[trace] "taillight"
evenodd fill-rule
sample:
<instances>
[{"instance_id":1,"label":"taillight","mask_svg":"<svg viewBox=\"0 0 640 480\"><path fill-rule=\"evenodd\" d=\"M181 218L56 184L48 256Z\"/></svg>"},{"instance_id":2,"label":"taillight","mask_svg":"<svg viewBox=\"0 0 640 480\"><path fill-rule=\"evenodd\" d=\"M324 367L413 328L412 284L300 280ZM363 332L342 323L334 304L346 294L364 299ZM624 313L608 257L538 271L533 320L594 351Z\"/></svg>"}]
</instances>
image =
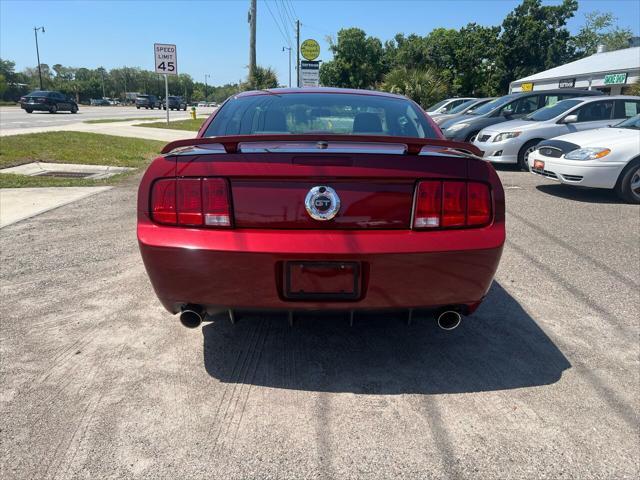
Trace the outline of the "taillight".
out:
<instances>
[{"instance_id":1,"label":"taillight","mask_svg":"<svg viewBox=\"0 0 640 480\"><path fill-rule=\"evenodd\" d=\"M483 183L459 181L430 181L419 181L416 192L413 227L419 229L445 228L471 226L480 226L488 224L491 219L491 195L489 186Z\"/></svg>"},{"instance_id":2,"label":"taillight","mask_svg":"<svg viewBox=\"0 0 640 480\"><path fill-rule=\"evenodd\" d=\"M171 179L159 179L153 185L151 195L151 215L154 220L159 223L174 225L194 226L227 227L231 226L231 218L228 189L226 180L219 178L173 178Z\"/></svg>"}]
</instances>

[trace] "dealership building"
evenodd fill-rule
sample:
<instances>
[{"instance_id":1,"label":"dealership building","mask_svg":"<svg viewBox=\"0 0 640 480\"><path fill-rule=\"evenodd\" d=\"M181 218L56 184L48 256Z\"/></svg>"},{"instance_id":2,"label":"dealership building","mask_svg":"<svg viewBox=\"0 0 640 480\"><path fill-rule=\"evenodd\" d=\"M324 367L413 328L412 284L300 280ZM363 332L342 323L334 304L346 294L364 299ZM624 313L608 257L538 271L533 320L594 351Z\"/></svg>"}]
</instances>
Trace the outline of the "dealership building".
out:
<instances>
[{"instance_id":1,"label":"dealership building","mask_svg":"<svg viewBox=\"0 0 640 480\"><path fill-rule=\"evenodd\" d=\"M588 57L563 65L511 82L510 87L510 93L555 89L560 88L581 88L591 90L598 90L611 95L625 94L629 93L630 87L640 79L640 47L629 48L607 52L597 53Z\"/></svg>"}]
</instances>

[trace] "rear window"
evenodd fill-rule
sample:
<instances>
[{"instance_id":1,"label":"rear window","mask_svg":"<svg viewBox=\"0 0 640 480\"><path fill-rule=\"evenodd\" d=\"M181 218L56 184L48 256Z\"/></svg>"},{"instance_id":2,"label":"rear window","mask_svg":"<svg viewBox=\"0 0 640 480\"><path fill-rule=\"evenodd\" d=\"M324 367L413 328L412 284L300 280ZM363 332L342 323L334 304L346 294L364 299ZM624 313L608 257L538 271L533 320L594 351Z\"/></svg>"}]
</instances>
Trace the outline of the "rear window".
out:
<instances>
[{"instance_id":1,"label":"rear window","mask_svg":"<svg viewBox=\"0 0 640 480\"><path fill-rule=\"evenodd\" d=\"M226 102L205 132L205 136L265 134L274 133L303 134L315 133L405 136L423 138L437 138L436 133L420 110L410 100L373 95L314 93L296 93L280 94L275 93L236 98Z\"/></svg>"},{"instance_id":2,"label":"rear window","mask_svg":"<svg viewBox=\"0 0 640 480\"><path fill-rule=\"evenodd\" d=\"M507 96L500 97L489 102L474 110L472 113L476 115L482 115L490 112L497 108L502 106L514 99L517 95L505 95Z\"/></svg>"}]
</instances>

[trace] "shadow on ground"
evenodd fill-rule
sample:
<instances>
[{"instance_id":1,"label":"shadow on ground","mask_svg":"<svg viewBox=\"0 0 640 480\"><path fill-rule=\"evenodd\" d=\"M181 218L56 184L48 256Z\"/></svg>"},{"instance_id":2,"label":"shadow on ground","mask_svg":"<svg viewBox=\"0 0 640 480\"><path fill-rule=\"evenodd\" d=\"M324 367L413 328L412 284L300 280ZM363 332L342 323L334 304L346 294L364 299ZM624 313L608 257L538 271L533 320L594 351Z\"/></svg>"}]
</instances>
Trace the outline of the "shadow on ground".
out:
<instances>
[{"instance_id":1,"label":"shadow on ground","mask_svg":"<svg viewBox=\"0 0 640 480\"><path fill-rule=\"evenodd\" d=\"M308 313L299 316L291 329L284 314L245 313L234 327L223 315L203 327L205 369L213 377L227 383L246 383L271 387L314 391L377 394L421 393L426 394L479 392L545 385L558 381L563 371L571 367L567 359L536 323L499 284L495 282L486 300L474 315L464 320L459 328L451 332L439 330L430 314L418 316L410 326L406 325L406 313L361 313L356 316L354 327L349 327L347 314L330 314Z\"/></svg>"},{"instance_id":2,"label":"shadow on ground","mask_svg":"<svg viewBox=\"0 0 640 480\"><path fill-rule=\"evenodd\" d=\"M613 190L603 189L598 189L574 187L560 184L543 184L536 186L536 189L543 193L569 200L580 202L591 203L614 204L624 204L625 202L617 196Z\"/></svg>"}]
</instances>

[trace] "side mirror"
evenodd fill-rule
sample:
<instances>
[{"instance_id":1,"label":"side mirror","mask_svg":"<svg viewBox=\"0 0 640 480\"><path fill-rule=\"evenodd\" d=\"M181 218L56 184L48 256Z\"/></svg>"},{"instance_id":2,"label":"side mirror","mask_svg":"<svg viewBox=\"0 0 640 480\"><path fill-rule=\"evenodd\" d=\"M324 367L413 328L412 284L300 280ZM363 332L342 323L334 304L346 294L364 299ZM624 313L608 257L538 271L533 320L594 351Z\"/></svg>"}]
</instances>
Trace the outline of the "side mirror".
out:
<instances>
[{"instance_id":1,"label":"side mirror","mask_svg":"<svg viewBox=\"0 0 640 480\"><path fill-rule=\"evenodd\" d=\"M507 117L507 118L513 115L514 113L515 112L511 109L506 109L506 108L502 110L501 114L503 117Z\"/></svg>"},{"instance_id":2,"label":"side mirror","mask_svg":"<svg viewBox=\"0 0 640 480\"><path fill-rule=\"evenodd\" d=\"M562 121L562 123L566 124L575 123L578 121L578 116L576 115L567 115Z\"/></svg>"}]
</instances>

